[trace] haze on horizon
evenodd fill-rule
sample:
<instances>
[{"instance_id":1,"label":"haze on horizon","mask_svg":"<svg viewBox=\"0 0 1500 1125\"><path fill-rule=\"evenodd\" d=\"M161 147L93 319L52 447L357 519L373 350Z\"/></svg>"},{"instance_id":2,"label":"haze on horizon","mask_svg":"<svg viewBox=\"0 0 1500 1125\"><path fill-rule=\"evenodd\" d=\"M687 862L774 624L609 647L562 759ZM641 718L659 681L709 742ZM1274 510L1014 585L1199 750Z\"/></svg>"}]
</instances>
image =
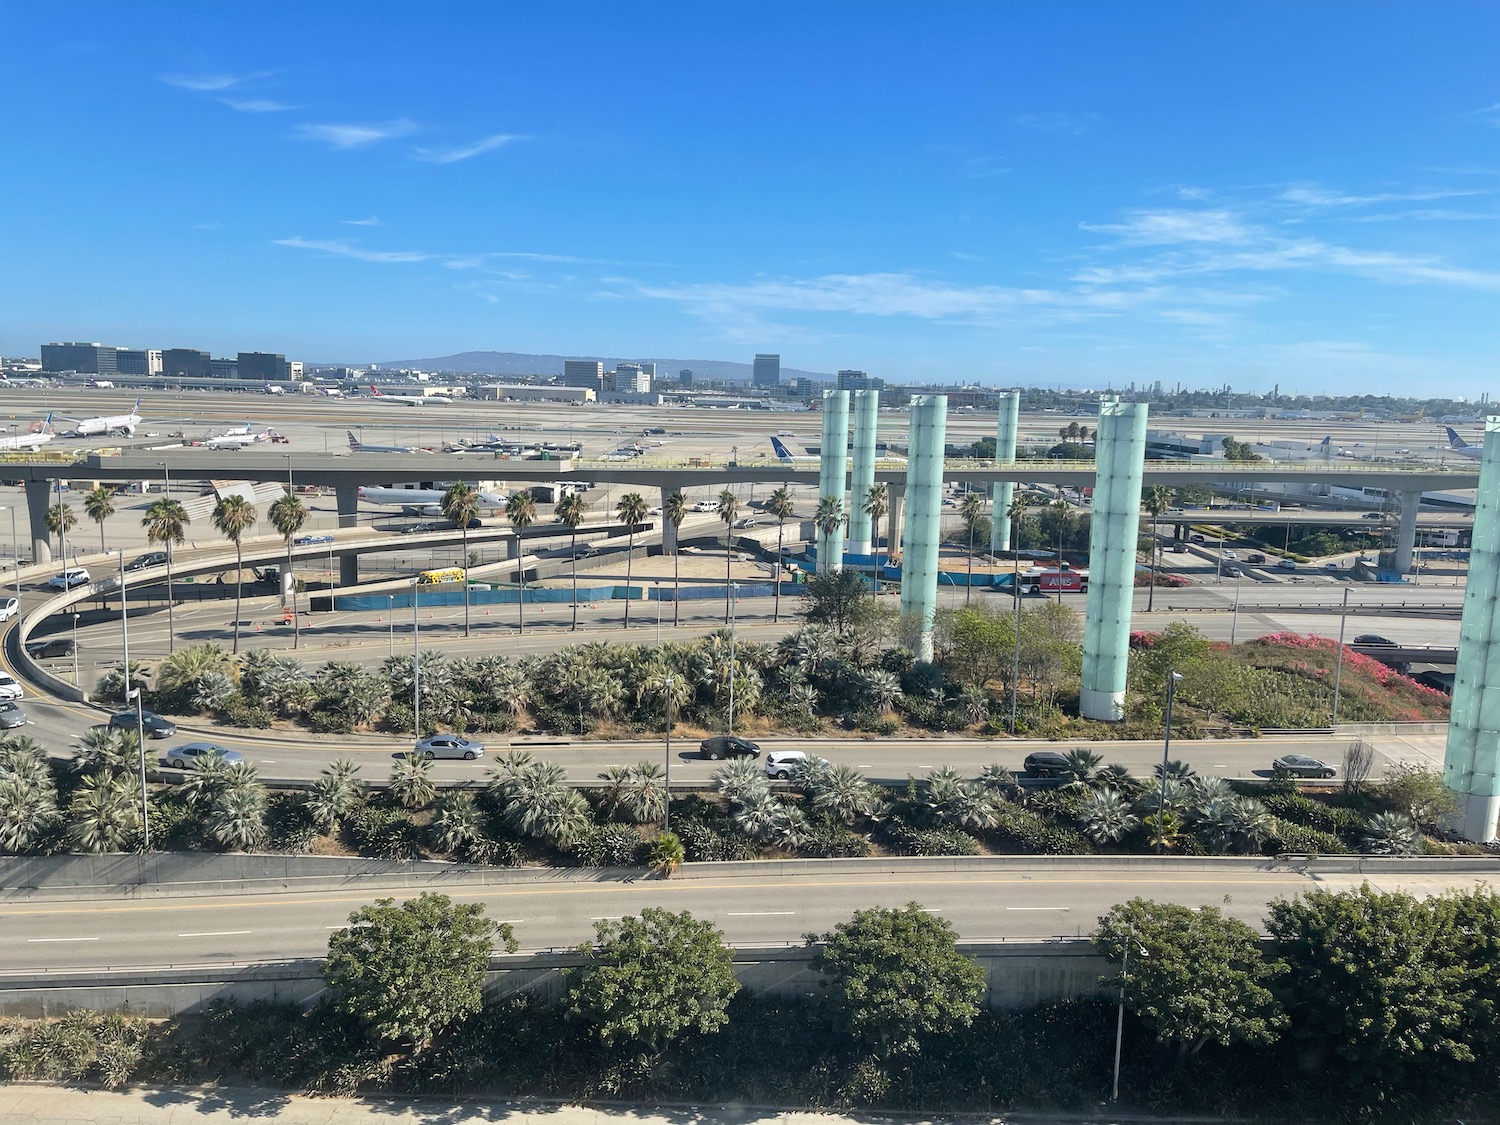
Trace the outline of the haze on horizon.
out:
<instances>
[{"instance_id":1,"label":"haze on horizon","mask_svg":"<svg viewBox=\"0 0 1500 1125\"><path fill-rule=\"evenodd\" d=\"M1437 4L1073 5L690 3L451 6L109 4L83 0L45 6L0 2L0 133L8 157L0 354L34 355L45 340L275 351L313 361L445 355L470 350L748 360L754 351L779 351L785 367L828 372L852 366L892 380L1093 386L1139 382L1304 392L1469 395L1494 390L1500 287L1500 7Z\"/></svg>"}]
</instances>

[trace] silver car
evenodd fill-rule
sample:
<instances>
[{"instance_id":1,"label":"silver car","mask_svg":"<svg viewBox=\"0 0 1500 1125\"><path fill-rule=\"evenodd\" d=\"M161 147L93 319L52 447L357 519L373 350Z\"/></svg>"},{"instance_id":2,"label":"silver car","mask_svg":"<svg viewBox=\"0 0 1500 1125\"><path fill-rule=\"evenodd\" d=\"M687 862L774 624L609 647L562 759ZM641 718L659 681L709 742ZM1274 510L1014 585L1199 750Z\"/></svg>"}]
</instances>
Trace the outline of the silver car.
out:
<instances>
[{"instance_id":1,"label":"silver car","mask_svg":"<svg viewBox=\"0 0 1500 1125\"><path fill-rule=\"evenodd\" d=\"M414 749L415 753L429 759L442 758L474 760L485 753L484 744L450 733L440 733L417 742Z\"/></svg>"},{"instance_id":2,"label":"silver car","mask_svg":"<svg viewBox=\"0 0 1500 1125\"><path fill-rule=\"evenodd\" d=\"M211 742L190 742L174 748L164 754L160 759L160 764L174 769L183 770L191 768L200 761L209 757L218 757L226 764L233 764L245 761L242 754Z\"/></svg>"}]
</instances>

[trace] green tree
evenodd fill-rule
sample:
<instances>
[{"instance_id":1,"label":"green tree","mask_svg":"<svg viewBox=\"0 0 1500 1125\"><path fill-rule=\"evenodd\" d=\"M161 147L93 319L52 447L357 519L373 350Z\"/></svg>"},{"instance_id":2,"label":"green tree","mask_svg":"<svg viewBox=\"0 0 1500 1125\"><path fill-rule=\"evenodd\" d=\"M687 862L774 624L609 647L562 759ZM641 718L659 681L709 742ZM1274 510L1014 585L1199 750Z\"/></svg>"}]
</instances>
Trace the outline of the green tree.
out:
<instances>
[{"instance_id":1,"label":"green tree","mask_svg":"<svg viewBox=\"0 0 1500 1125\"><path fill-rule=\"evenodd\" d=\"M674 626L680 624L680 548L677 541L680 535L681 527L687 513L688 505L686 493L680 487L666 497L663 507L663 518L673 529L674 604L673 622Z\"/></svg>"},{"instance_id":2,"label":"green tree","mask_svg":"<svg viewBox=\"0 0 1500 1125\"><path fill-rule=\"evenodd\" d=\"M1129 948L1128 969L1103 982L1113 989L1124 988L1125 1006L1152 1028L1159 1042L1174 1045L1181 1055L1195 1055L1206 1045L1269 1044L1278 1038L1287 1021L1271 989L1277 966L1265 962L1256 930L1208 905L1198 909L1136 898L1104 914L1093 937L1096 948L1123 971L1125 952Z\"/></svg>"},{"instance_id":3,"label":"green tree","mask_svg":"<svg viewBox=\"0 0 1500 1125\"><path fill-rule=\"evenodd\" d=\"M463 555L466 565L464 580L464 636L470 636L470 586L467 570L469 560L468 539L468 529L477 517L481 500L479 490L465 481L456 481L446 488L440 503L443 515L461 531Z\"/></svg>"},{"instance_id":4,"label":"green tree","mask_svg":"<svg viewBox=\"0 0 1500 1125\"><path fill-rule=\"evenodd\" d=\"M872 550L876 560L873 572L872 589L878 593L880 586L880 569L878 545L880 541L880 522L887 513L889 506L888 485L882 482L870 486L863 500L863 510L870 517ZM888 543L887 556L890 552Z\"/></svg>"},{"instance_id":5,"label":"green tree","mask_svg":"<svg viewBox=\"0 0 1500 1125\"><path fill-rule=\"evenodd\" d=\"M173 570L174 548L185 541L185 529L191 520L182 504L174 499L163 498L155 501L148 507L142 521L147 533L148 541L154 544L163 544L166 548L167 599L169 638L169 653L175 644L175 626L173 610Z\"/></svg>"},{"instance_id":6,"label":"green tree","mask_svg":"<svg viewBox=\"0 0 1500 1125\"><path fill-rule=\"evenodd\" d=\"M585 962L577 968L564 970L568 985L567 1013L584 1022L606 1047L634 1044L653 1054L684 1033L711 1034L728 1023L727 1007L740 986L733 975L731 952L723 943L723 933L711 923L697 920L688 912L674 913L658 908L645 908L639 916L597 921L595 940L578 946Z\"/></svg>"},{"instance_id":7,"label":"green tree","mask_svg":"<svg viewBox=\"0 0 1500 1125\"><path fill-rule=\"evenodd\" d=\"M649 511L647 503L643 496L637 492L624 494L617 504L616 513L619 519L627 525L628 536L627 559L627 578L625 596L623 627L628 630L632 597L633 542L637 527L644 521Z\"/></svg>"},{"instance_id":8,"label":"green tree","mask_svg":"<svg viewBox=\"0 0 1500 1125\"><path fill-rule=\"evenodd\" d=\"M717 515L726 524L725 541L726 554L725 625L729 625L731 614L731 603L733 596L733 585L731 577L731 569L733 558L733 525L740 511L740 500L730 489L724 489L718 494Z\"/></svg>"},{"instance_id":9,"label":"green tree","mask_svg":"<svg viewBox=\"0 0 1500 1125\"><path fill-rule=\"evenodd\" d=\"M808 623L828 625L841 637L866 618L871 607L872 597L866 584L861 576L850 570L826 571L821 569L806 582L804 595L806 602L803 614Z\"/></svg>"},{"instance_id":10,"label":"green tree","mask_svg":"<svg viewBox=\"0 0 1500 1125\"><path fill-rule=\"evenodd\" d=\"M1028 498L1017 488L1013 493L1006 513L1010 522L1010 539L1009 548L1013 553L1020 548L1022 523L1027 517Z\"/></svg>"},{"instance_id":11,"label":"green tree","mask_svg":"<svg viewBox=\"0 0 1500 1125\"><path fill-rule=\"evenodd\" d=\"M842 496L826 496L819 499L813 521L820 535L817 570L819 574L836 572L841 569L842 559L832 557L832 537L847 521Z\"/></svg>"},{"instance_id":12,"label":"green tree","mask_svg":"<svg viewBox=\"0 0 1500 1125\"><path fill-rule=\"evenodd\" d=\"M95 487L85 494L83 504L86 515L97 524L100 534L101 552L106 550L104 531L104 522L115 513L112 490L101 484Z\"/></svg>"},{"instance_id":13,"label":"green tree","mask_svg":"<svg viewBox=\"0 0 1500 1125\"><path fill-rule=\"evenodd\" d=\"M323 971L337 1010L360 1021L381 1040L414 1044L419 1051L448 1026L479 1011L492 949L497 936L508 953L518 948L511 926L486 919L481 904L454 904L446 895L426 893L397 905L387 897L349 914L349 927L332 932Z\"/></svg>"},{"instance_id":14,"label":"green tree","mask_svg":"<svg viewBox=\"0 0 1500 1125\"><path fill-rule=\"evenodd\" d=\"M76 526L77 518L71 507L67 503L59 502L48 508L46 519L47 527L50 533L59 537L59 553L65 569L67 565L66 534Z\"/></svg>"},{"instance_id":15,"label":"green tree","mask_svg":"<svg viewBox=\"0 0 1500 1125\"><path fill-rule=\"evenodd\" d=\"M292 618L294 629L294 650L300 644L300 624L297 601L297 588L292 566L292 547L294 539L305 524L309 514L301 499L289 488L285 488L282 496L271 504L268 514L271 524L284 541L285 549L285 570L281 577L283 583L290 586L292 602Z\"/></svg>"},{"instance_id":16,"label":"green tree","mask_svg":"<svg viewBox=\"0 0 1500 1125\"><path fill-rule=\"evenodd\" d=\"M213 509L211 519L215 529L233 543L236 551L236 595L232 653L237 654L240 635L240 624L242 601L242 577L243 565L242 544L243 536L256 522L258 517L255 504L243 496L232 494L220 498Z\"/></svg>"},{"instance_id":17,"label":"green tree","mask_svg":"<svg viewBox=\"0 0 1500 1125\"><path fill-rule=\"evenodd\" d=\"M563 497L556 506L557 517L570 531L571 580L572 590L572 612L571 631L576 631L578 626L577 547L577 532L584 520L587 509L587 502L582 493L574 491Z\"/></svg>"},{"instance_id":18,"label":"green tree","mask_svg":"<svg viewBox=\"0 0 1500 1125\"><path fill-rule=\"evenodd\" d=\"M1142 490L1141 505L1151 516L1151 539L1150 578L1151 584L1148 590L1148 613L1154 608L1154 595L1161 552L1157 529L1157 522L1160 516L1166 512L1173 502L1174 493L1170 487L1154 485Z\"/></svg>"},{"instance_id":19,"label":"green tree","mask_svg":"<svg viewBox=\"0 0 1500 1125\"><path fill-rule=\"evenodd\" d=\"M506 514L516 531L516 542L515 555L517 563L518 621L518 631L524 635L525 565L524 558L523 533L535 521L536 507L533 495L528 490L518 490L509 496L506 507Z\"/></svg>"},{"instance_id":20,"label":"green tree","mask_svg":"<svg viewBox=\"0 0 1500 1125\"><path fill-rule=\"evenodd\" d=\"M777 548L776 585L773 594L773 622L779 622L779 608L781 581L781 568L783 563L784 531L786 520L794 514L794 505L788 488L784 485L772 493L766 505L766 511L777 520L778 531Z\"/></svg>"},{"instance_id":21,"label":"green tree","mask_svg":"<svg viewBox=\"0 0 1500 1125\"><path fill-rule=\"evenodd\" d=\"M897 909L877 908L859 911L821 938L813 965L828 978L832 1000L850 1037L871 1047L879 1057L918 1053L925 1039L970 1025L980 1010L985 991L984 973L973 960L957 951L955 929L946 919L924 912L916 902Z\"/></svg>"}]
</instances>

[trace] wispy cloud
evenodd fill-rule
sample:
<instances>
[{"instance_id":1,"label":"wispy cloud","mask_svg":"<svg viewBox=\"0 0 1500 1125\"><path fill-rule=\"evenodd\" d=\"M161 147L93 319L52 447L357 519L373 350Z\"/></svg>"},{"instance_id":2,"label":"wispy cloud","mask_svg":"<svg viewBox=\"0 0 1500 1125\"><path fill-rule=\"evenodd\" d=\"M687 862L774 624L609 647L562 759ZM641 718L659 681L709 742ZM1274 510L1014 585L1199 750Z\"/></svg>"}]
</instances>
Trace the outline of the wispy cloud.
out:
<instances>
[{"instance_id":1,"label":"wispy cloud","mask_svg":"<svg viewBox=\"0 0 1500 1125\"><path fill-rule=\"evenodd\" d=\"M411 134L417 127L415 123L404 118L382 123L305 123L297 127L294 135L299 139L324 143L336 150L346 150L365 146Z\"/></svg>"},{"instance_id":2,"label":"wispy cloud","mask_svg":"<svg viewBox=\"0 0 1500 1125\"><path fill-rule=\"evenodd\" d=\"M1483 190L1453 190L1449 189L1406 192L1383 192L1364 195L1334 192L1315 184L1292 185L1277 196L1278 201L1300 206L1320 208L1358 207L1397 202L1418 202L1486 194Z\"/></svg>"},{"instance_id":3,"label":"wispy cloud","mask_svg":"<svg viewBox=\"0 0 1500 1125\"><path fill-rule=\"evenodd\" d=\"M199 71L192 73L178 73L159 76L162 82L178 88L199 92L211 92L222 91L255 79L266 77L269 72L258 72L240 75Z\"/></svg>"},{"instance_id":4,"label":"wispy cloud","mask_svg":"<svg viewBox=\"0 0 1500 1125\"><path fill-rule=\"evenodd\" d=\"M459 162L502 147L514 141L523 138L513 134L493 134L468 145L446 148L417 148L414 153L416 158L429 163L444 164Z\"/></svg>"},{"instance_id":5,"label":"wispy cloud","mask_svg":"<svg viewBox=\"0 0 1500 1125\"><path fill-rule=\"evenodd\" d=\"M1077 136L1087 133L1101 121L1100 115L1092 113L1079 115L1054 112L1021 114L1015 118L1015 123L1020 127L1036 131Z\"/></svg>"},{"instance_id":6,"label":"wispy cloud","mask_svg":"<svg viewBox=\"0 0 1500 1125\"><path fill-rule=\"evenodd\" d=\"M1492 105L1471 112L1470 116L1488 125L1495 127L1500 127L1500 101Z\"/></svg>"},{"instance_id":7,"label":"wispy cloud","mask_svg":"<svg viewBox=\"0 0 1500 1125\"><path fill-rule=\"evenodd\" d=\"M381 221L377 216L370 216L365 218L352 220L343 220L342 222L347 225L351 225L369 227L379 226Z\"/></svg>"},{"instance_id":8,"label":"wispy cloud","mask_svg":"<svg viewBox=\"0 0 1500 1125\"><path fill-rule=\"evenodd\" d=\"M1491 221L1500 219L1500 212L1461 211L1449 209L1415 209L1399 212L1390 212L1348 216L1347 221L1365 223L1378 223L1404 221Z\"/></svg>"},{"instance_id":9,"label":"wispy cloud","mask_svg":"<svg viewBox=\"0 0 1500 1125\"><path fill-rule=\"evenodd\" d=\"M258 98L241 99L229 98L223 98L219 100L226 106L239 112L248 113L273 113L291 110L297 107L268 99Z\"/></svg>"},{"instance_id":10,"label":"wispy cloud","mask_svg":"<svg viewBox=\"0 0 1500 1125\"><path fill-rule=\"evenodd\" d=\"M272 240L275 245L318 251L334 256L378 263L411 263L431 260L440 256L421 251L382 251L368 250L350 242L338 240L311 240L296 236L288 238Z\"/></svg>"},{"instance_id":11,"label":"wispy cloud","mask_svg":"<svg viewBox=\"0 0 1500 1125\"><path fill-rule=\"evenodd\" d=\"M964 261L973 262L978 262L984 260L981 256L970 252L955 250L950 250L951 257Z\"/></svg>"},{"instance_id":12,"label":"wispy cloud","mask_svg":"<svg viewBox=\"0 0 1500 1125\"><path fill-rule=\"evenodd\" d=\"M1124 222L1109 224L1080 223L1081 229L1115 235L1121 243L1133 246L1166 245L1197 242L1208 243L1243 242L1250 236L1250 231L1238 216L1226 210L1167 209L1163 210L1141 210L1129 212Z\"/></svg>"}]
</instances>

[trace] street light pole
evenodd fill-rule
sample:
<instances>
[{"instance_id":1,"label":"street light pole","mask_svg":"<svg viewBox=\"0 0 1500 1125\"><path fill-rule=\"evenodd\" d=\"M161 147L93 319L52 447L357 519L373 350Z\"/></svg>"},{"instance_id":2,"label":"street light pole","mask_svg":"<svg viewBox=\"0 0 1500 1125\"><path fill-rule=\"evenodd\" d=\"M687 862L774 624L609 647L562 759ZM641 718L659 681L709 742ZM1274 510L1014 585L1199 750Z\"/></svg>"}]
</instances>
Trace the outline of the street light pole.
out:
<instances>
[{"instance_id":1,"label":"street light pole","mask_svg":"<svg viewBox=\"0 0 1500 1125\"><path fill-rule=\"evenodd\" d=\"M1164 817L1172 718L1176 684L1182 679L1181 674L1171 671L1168 676L1167 689L1166 711L1164 729L1163 754L1160 778L1156 852L1161 855L1164 850Z\"/></svg>"},{"instance_id":2,"label":"street light pole","mask_svg":"<svg viewBox=\"0 0 1500 1125\"><path fill-rule=\"evenodd\" d=\"M78 644L77 646L79 613L74 610L71 614L73 655L73 679L75 686L81 686L79 671Z\"/></svg>"},{"instance_id":3,"label":"street light pole","mask_svg":"<svg viewBox=\"0 0 1500 1125\"><path fill-rule=\"evenodd\" d=\"M419 704L420 664L419 616L418 612L418 587L414 579L412 591L414 653L413 676L413 717L414 739L420 742Z\"/></svg>"},{"instance_id":4,"label":"street light pole","mask_svg":"<svg viewBox=\"0 0 1500 1125\"><path fill-rule=\"evenodd\" d=\"M1229 642L1232 647L1236 643L1237 627L1237 623L1242 583L1241 579L1236 579L1235 584L1235 591L1231 629L1231 634Z\"/></svg>"},{"instance_id":5,"label":"street light pole","mask_svg":"<svg viewBox=\"0 0 1500 1125\"><path fill-rule=\"evenodd\" d=\"M1340 625L1336 658L1331 721L1330 725L1336 727L1338 718L1344 645L1350 587L1344 586L1340 618Z\"/></svg>"},{"instance_id":6,"label":"street light pole","mask_svg":"<svg viewBox=\"0 0 1500 1125\"><path fill-rule=\"evenodd\" d=\"M1117 1103L1119 1096L1119 1087L1123 1033L1123 1022L1126 984L1127 980L1130 949L1134 939L1127 934L1122 964L1120 990L1117 1014L1117 1028L1111 1101Z\"/></svg>"},{"instance_id":7,"label":"street light pole","mask_svg":"<svg viewBox=\"0 0 1500 1125\"><path fill-rule=\"evenodd\" d=\"M663 834L670 832L671 740L671 733L674 714L675 691L676 677L668 674L662 682L666 693L665 757L664 800Z\"/></svg>"}]
</instances>

